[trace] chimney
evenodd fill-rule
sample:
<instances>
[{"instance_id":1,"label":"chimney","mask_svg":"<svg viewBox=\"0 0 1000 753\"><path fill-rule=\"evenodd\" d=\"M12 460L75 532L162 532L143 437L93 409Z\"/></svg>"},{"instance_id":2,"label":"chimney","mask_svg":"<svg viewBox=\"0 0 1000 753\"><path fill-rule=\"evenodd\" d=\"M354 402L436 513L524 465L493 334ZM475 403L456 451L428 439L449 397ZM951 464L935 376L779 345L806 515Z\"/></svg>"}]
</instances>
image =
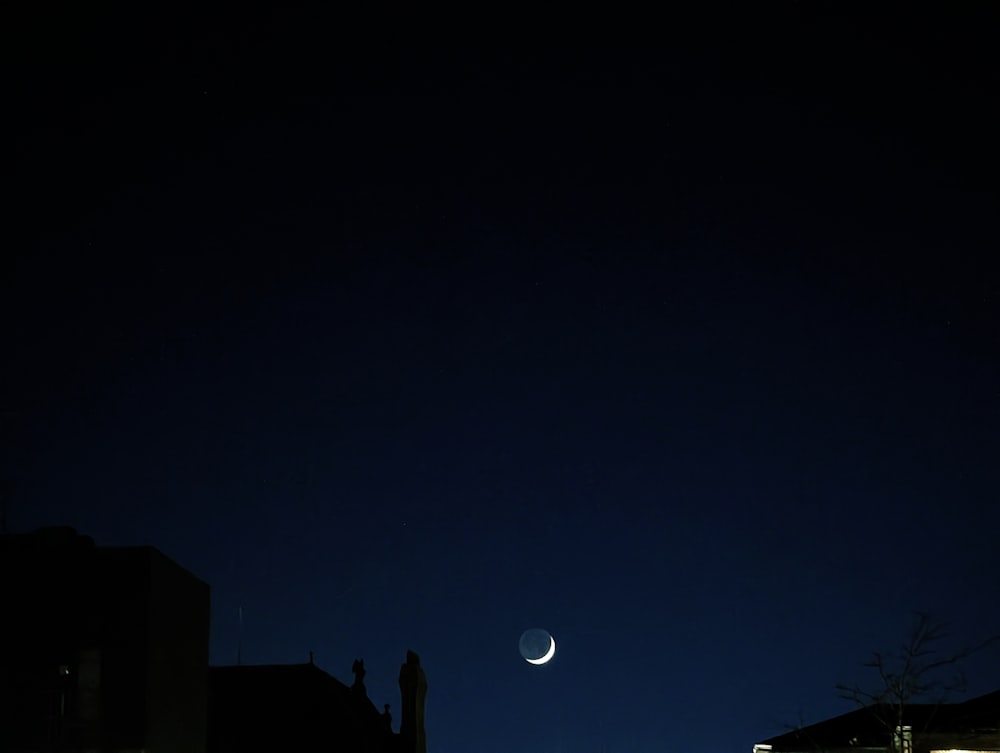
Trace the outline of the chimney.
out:
<instances>
[{"instance_id":1,"label":"chimney","mask_svg":"<svg viewBox=\"0 0 1000 753\"><path fill-rule=\"evenodd\" d=\"M408 649L405 662L401 667L399 677L402 705L402 715L400 725L400 753L426 753L426 738L424 724L424 714L427 685L425 674L420 664L419 655Z\"/></svg>"}]
</instances>

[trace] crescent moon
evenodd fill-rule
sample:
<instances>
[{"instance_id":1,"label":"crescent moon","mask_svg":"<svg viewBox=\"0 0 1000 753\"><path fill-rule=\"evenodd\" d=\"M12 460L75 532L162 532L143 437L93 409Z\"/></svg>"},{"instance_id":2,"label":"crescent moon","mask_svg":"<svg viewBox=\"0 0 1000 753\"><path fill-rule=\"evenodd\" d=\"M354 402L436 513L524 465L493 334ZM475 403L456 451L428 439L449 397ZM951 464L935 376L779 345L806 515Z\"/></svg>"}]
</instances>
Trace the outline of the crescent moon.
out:
<instances>
[{"instance_id":1,"label":"crescent moon","mask_svg":"<svg viewBox=\"0 0 1000 753\"><path fill-rule=\"evenodd\" d=\"M550 636L550 646L545 655L536 659L525 658L527 659L525 660L534 665L543 665L550 661L554 655L556 647L554 637Z\"/></svg>"}]
</instances>

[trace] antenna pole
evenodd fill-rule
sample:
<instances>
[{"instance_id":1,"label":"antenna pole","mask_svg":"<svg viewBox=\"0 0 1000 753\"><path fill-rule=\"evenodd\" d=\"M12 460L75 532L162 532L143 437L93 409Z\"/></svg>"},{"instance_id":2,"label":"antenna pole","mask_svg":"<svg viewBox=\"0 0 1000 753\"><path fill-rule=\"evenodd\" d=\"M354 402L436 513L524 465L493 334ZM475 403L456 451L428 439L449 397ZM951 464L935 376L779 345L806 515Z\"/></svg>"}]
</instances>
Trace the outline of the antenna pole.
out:
<instances>
[{"instance_id":1,"label":"antenna pole","mask_svg":"<svg viewBox=\"0 0 1000 753\"><path fill-rule=\"evenodd\" d=\"M237 646L237 665L241 665L241 650L243 627L243 608L241 604L238 609L239 627Z\"/></svg>"}]
</instances>

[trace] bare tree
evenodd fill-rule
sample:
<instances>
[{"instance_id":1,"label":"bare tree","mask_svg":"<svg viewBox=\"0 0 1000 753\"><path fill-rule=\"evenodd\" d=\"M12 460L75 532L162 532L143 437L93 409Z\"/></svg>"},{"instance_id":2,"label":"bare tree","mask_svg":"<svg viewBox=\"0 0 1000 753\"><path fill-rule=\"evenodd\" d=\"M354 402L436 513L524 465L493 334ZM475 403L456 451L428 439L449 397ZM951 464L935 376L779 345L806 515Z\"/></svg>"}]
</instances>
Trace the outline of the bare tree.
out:
<instances>
[{"instance_id":1,"label":"bare tree","mask_svg":"<svg viewBox=\"0 0 1000 753\"><path fill-rule=\"evenodd\" d=\"M994 636L976 645L952 651L943 650L949 636L947 624L936 621L927 613L917 613L907 639L896 651L888 653L875 652L865 666L877 671L878 679L869 689L858 685L836 685L840 696L870 710L878 721L885 728L893 753L910 753L912 746L906 727L907 708L916 703L942 704L948 701L955 694L964 690L965 680L960 664L965 659L997 640L1000 636Z\"/></svg>"}]
</instances>

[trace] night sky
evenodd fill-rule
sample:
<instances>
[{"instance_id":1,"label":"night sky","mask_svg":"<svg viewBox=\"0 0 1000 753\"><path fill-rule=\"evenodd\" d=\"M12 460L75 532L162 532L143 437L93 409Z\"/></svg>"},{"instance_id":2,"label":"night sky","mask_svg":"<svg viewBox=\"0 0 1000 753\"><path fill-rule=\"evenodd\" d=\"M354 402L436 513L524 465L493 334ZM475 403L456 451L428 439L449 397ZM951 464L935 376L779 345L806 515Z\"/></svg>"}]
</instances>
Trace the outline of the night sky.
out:
<instances>
[{"instance_id":1,"label":"night sky","mask_svg":"<svg viewBox=\"0 0 1000 753\"><path fill-rule=\"evenodd\" d=\"M838 14L786 3L767 10L662 19L646 43L557 35L500 48L465 32L451 38L365 26L328 14L286 11L253 17L99 7L28 19L9 50L7 243L2 269L1 475L8 484L7 530L70 524L102 545L154 545L212 586L212 663L298 663L309 659L348 683L353 658L364 657L370 698L399 716L397 674L408 647L419 652L428 677L428 753L747 753L754 742L852 708L833 686L868 679L862 666L871 651L900 641L915 610L934 611L962 644L1000 631L1000 504L1000 243L996 19L965 11L943 16ZM517 653L522 630L547 628L559 645L550 665L531 667ZM1000 648L968 665L969 695L1000 689Z\"/></svg>"}]
</instances>

